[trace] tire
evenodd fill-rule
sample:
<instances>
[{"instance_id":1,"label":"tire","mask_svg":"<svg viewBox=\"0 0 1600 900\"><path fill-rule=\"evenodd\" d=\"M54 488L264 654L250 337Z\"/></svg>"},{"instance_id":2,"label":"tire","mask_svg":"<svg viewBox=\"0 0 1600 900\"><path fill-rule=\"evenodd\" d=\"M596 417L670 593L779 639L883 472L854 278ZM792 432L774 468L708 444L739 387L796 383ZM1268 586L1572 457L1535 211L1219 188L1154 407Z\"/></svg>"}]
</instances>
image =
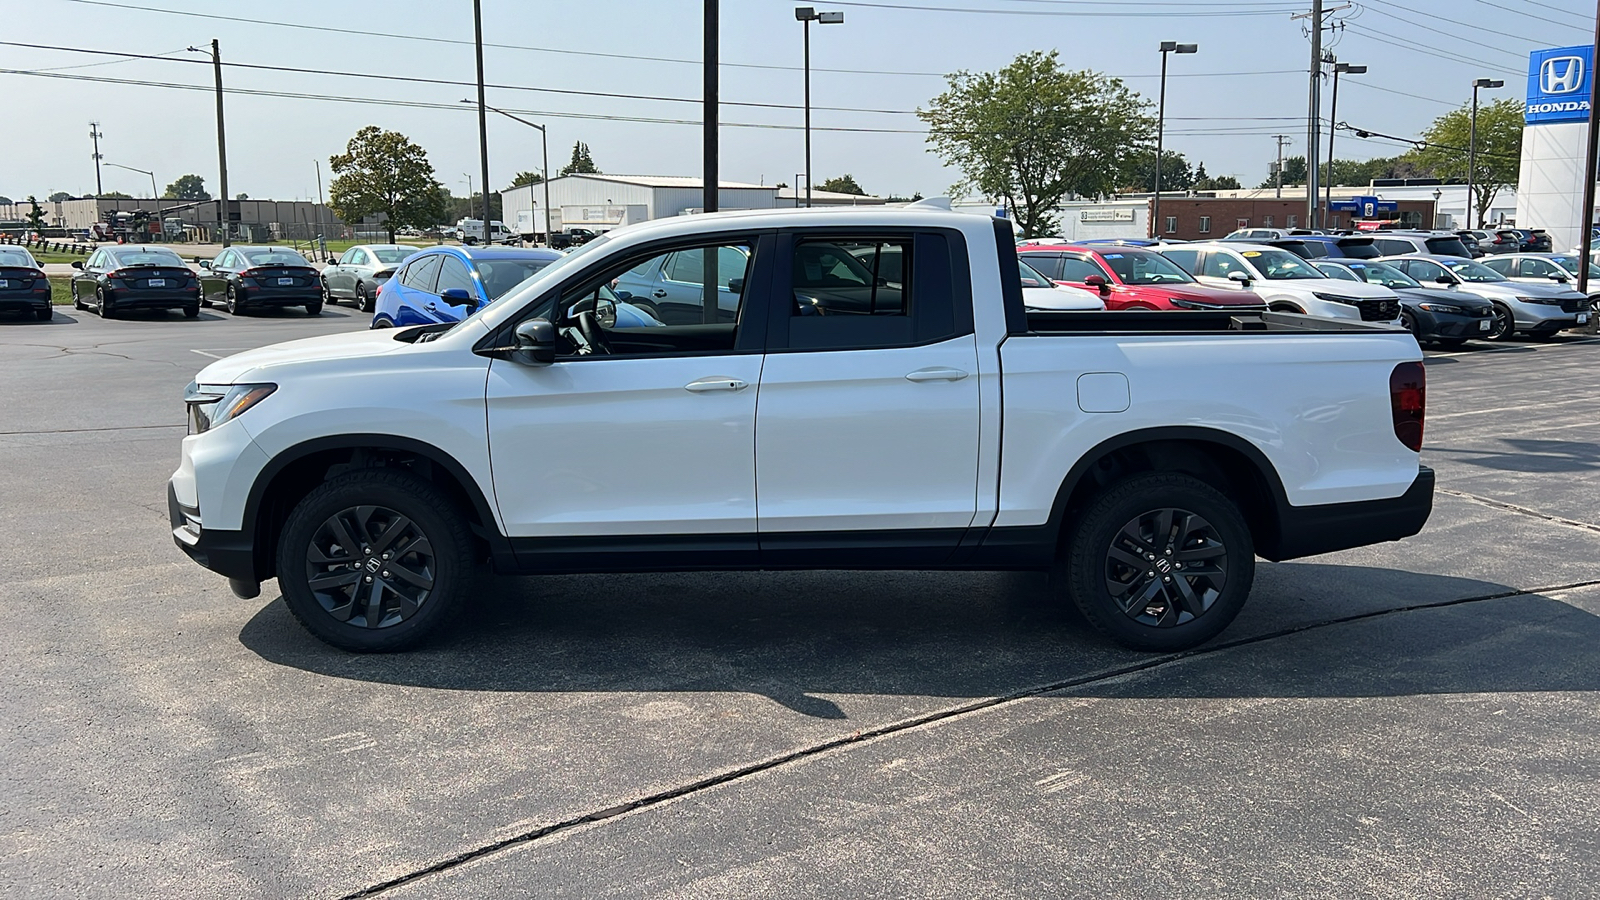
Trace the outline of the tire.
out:
<instances>
[{"instance_id":1,"label":"tire","mask_svg":"<svg viewBox=\"0 0 1600 900\"><path fill-rule=\"evenodd\" d=\"M1417 323L1414 315L1408 310L1402 309L1400 316L1401 326L1415 337L1418 331Z\"/></svg>"},{"instance_id":2,"label":"tire","mask_svg":"<svg viewBox=\"0 0 1600 900\"><path fill-rule=\"evenodd\" d=\"M373 310L373 302L371 298L368 294L364 283L358 282L355 291L355 303L359 311L370 314Z\"/></svg>"},{"instance_id":3,"label":"tire","mask_svg":"<svg viewBox=\"0 0 1600 900\"><path fill-rule=\"evenodd\" d=\"M305 304L305 309L307 316L319 316L323 309L323 302L320 300Z\"/></svg>"},{"instance_id":4,"label":"tire","mask_svg":"<svg viewBox=\"0 0 1600 900\"><path fill-rule=\"evenodd\" d=\"M1249 527L1235 504L1215 488L1191 476L1172 472L1136 475L1112 486L1094 500L1070 528L1058 559L1058 581L1093 626L1116 643L1135 650L1170 652L1192 648L1216 636L1234 620L1244 603L1253 584L1255 556ZM1161 531L1163 521L1183 530L1170 545Z\"/></svg>"},{"instance_id":5,"label":"tire","mask_svg":"<svg viewBox=\"0 0 1600 900\"><path fill-rule=\"evenodd\" d=\"M108 319L115 318L116 314L112 304L107 297L103 288L96 288L96 295L97 305L96 310L98 315L103 318Z\"/></svg>"},{"instance_id":6,"label":"tire","mask_svg":"<svg viewBox=\"0 0 1600 900\"><path fill-rule=\"evenodd\" d=\"M225 296L225 308L230 315L239 316L245 314L245 305L237 296L235 287L231 284L226 287Z\"/></svg>"},{"instance_id":7,"label":"tire","mask_svg":"<svg viewBox=\"0 0 1600 900\"><path fill-rule=\"evenodd\" d=\"M198 304L183 307L183 314L186 319L195 319L199 317L200 308Z\"/></svg>"},{"instance_id":8,"label":"tire","mask_svg":"<svg viewBox=\"0 0 1600 900\"><path fill-rule=\"evenodd\" d=\"M1494 305L1494 319L1490 331L1483 335L1486 340L1502 342L1511 339L1515 333L1515 325L1514 318L1509 308L1497 302Z\"/></svg>"},{"instance_id":9,"label":"tire","mask_svg":"<svg viewBox=\"0 0 1600 900\"><path fill-rule=\"evenodd\" d=\"M402 470L371 468L343 474L318 486L296 505L282 530L277 557L278 585L291 612L310 633L327 644L354 652L386 652L409 648L424 640L452 616L470 589L474 571L474 545L463 514L433 485ZM386 539L395 559L382 559ZM378 595L376 608L370 603L373 592Z\"/></svg>"},{"instance_id":10,"label":"tire","mask_svg":"<svg viewBox=\"0 0 1600 900\"><path fill-rule=\"evenodd\" d=\"M37 321L44 322L50 322L53 318L53 309L49 308L43 308L45 309L36 310L35 313Z\"/></svg>"},{"instance_id":11,"label":"tire","mask_svg":"<svg viewBox=\"0 0 1600 900\"><path fill-rule=\"evenodd\" d=\"M89 307L81 300L77 290L75 282L71 287L72 303L75 310L84 311Z\"/></svg>"},{"instance_id":12,"label":"tire","mask_svg":"<svg viewBox=\"0 0 1600 900\"><path fill-rule=\"evenodd\" d=\"M325 280L320 280L321 290L321 301L326 304L339 305L338 299L332 295L330 290Z\"/></svg>"}]
</instances>

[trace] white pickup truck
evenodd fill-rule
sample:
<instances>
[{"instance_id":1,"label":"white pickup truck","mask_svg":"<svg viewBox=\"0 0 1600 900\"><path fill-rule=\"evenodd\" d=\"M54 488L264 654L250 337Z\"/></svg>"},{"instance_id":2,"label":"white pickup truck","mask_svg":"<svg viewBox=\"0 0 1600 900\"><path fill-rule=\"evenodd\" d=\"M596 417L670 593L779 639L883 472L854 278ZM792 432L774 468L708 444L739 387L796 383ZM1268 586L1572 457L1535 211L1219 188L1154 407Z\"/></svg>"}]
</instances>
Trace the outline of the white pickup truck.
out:
<instances>
[{"instance_id":1,"label":"white pickup truck","mask_svg":"<svg viewBox=\"0 0 1600 900\"><path fill-rule=\"evenodd\" d=\"M1394 327L1281 313L1028 311L1009 223L931 208L731 212L661 220L608 233L458 324L315 337L237 354L205 367L187 393L191 427L168 492L174 540L248 599L274 576L291 612L320 640L356 651L412 646L463 605L476 564L504 573L765 569L1051 569L1055 588L1113 641L1152 651L1189 647L1219 634L1251 591L1256 556L1279 560L1406 537L1421 530L1432 508L1433 472L1419 464L1425 381L1416 340ZM664 289L619 290L626 272L659 270L676 292L667 316Z\"/></svg>"}]
</instances>

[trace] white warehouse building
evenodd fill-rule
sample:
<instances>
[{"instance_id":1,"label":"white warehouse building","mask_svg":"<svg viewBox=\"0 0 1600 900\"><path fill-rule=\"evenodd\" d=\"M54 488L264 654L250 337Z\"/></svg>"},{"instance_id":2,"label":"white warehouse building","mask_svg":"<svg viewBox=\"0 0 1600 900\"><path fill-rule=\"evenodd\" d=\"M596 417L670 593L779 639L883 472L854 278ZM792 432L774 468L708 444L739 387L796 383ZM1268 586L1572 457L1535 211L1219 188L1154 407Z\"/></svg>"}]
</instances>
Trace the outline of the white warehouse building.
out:
<instances>
[{"instance_id":1,"label":"white warehouse building","mask_svg":"<svg viewBox=\"0 0 1600 900\"><path fill-rule=\"evenodd\" d=\"M643 176L596 174L574 174L551 179L548 185L551 229L558 232L566 228L584 228L601 232L637 222L702 211L703 205L702 178L685 176ZM545 234L545 184L524 185L502 192L502 217L508 229L529 239ZM775 208L778 187L723 181L718 186L718 205L723 210Z\"/></svg>"}]
</instances>

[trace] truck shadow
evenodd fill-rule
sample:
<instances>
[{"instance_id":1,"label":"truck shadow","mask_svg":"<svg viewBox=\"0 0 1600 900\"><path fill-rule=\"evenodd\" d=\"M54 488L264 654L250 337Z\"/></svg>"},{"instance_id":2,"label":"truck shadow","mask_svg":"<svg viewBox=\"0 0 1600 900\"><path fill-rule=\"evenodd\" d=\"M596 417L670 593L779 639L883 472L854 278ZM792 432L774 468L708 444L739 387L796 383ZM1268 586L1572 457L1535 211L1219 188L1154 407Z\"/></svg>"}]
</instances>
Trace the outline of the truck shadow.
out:
<instances>
[{"instance_id":1,"label":"truck shadow","mask_svg":"<svg viewBox=\"0 0 1600 900\"><path fill-rule=\"evenodd\" d=\"M1600 469L1600 445L1592 442L1536 439L1501 438L1497 442L1505 449L1454 448L1429 445L1427 451L1447 455L1460 462L1477 467L1523 473L1564 473L1590 471Z\"/></svg>"},{"instance_id":2,"label":"truck shadow","mask_svg":"<svg viewBox=\"0 0 1600 900\"><path fill-rule=\"evenodd\" d=\"M761 695L804 715L827 719L847 718L829 694L986 697L1075 680L1158 659L1111 645L1049 594L1044 576L1024 573L810 572L480 578L476 601L447 633L412 653L362 656L328 648L299 628L280 601L265 605L239 633L242 644L269 662L330 677L447 690L513 692L746 692ZM1163 685L1164 696L1279 697L1600 690L1600 618L1554 599L1527 595L1384 615L1300 632L1304 626L1421 604L1503 595L1513 589L1483 581L1354 566L1266 563L1244 615L1218 640L1223 652L1204 653L1153 670L1134 683ZM1286 636L1226 649L1231 642L1280 633ZM1104 690L1132 690L1121 681Z\"/></svg>"}]
</instances>

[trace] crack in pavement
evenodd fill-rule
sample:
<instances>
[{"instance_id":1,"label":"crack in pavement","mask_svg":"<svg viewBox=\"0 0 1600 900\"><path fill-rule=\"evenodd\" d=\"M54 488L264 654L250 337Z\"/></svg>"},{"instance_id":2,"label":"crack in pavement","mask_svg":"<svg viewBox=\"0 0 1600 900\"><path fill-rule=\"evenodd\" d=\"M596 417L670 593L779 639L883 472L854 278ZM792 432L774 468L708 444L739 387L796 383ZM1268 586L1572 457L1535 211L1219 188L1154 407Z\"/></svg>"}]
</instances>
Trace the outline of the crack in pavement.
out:
<instances>
[{"instance_id":1,"label":"crack in pavement","mask_svg":"<svg viewBox=\"0 0 1600 900\"><path fill-rule=\"evenodd\" d=\"M168 424L114 426L79 428L31 430L17 431L6 431L0 432L0 436L20 436L104 432L174 428L183 428L188 427L183 423Z\"/></svg>"},{"instance_id":2,"label":"crack in pavement","mask_svg":"<svg viewBox=\"0 0 1600 900\"><path fill-rule=\"evenodd\" d=\"M1453 489L1435 487L1437 492L1483 504L1491 507L1532 517L1569 527L1600 533L1600 525L1574 520L1535 510L1506 502Z\"/></svg>"},{"instance_id":3,"label":"crack in pavement","mask_svg":"<svg viewBox=\"0 0 1600 900\"><path fill-rule=\"evenodd\" d=\"M587 813L475 847L429 865L341 896L339 900L373 897L430 876L440 874L508 849L531 844L550 836L634 812L659 806L675 799L712 789L854 744L885 737L1048 694L1153 670L1170 664L1324 628L1415 611L1430 610L1515 597L1556 593L1580 588L1600 586L1600 578L1591 580L1425 603L1349 615L1295 626L1149 659L1108 670L1023 689L1000 696L980 699L829 739L639 798Z\"/></svg>"}]
</instances>

